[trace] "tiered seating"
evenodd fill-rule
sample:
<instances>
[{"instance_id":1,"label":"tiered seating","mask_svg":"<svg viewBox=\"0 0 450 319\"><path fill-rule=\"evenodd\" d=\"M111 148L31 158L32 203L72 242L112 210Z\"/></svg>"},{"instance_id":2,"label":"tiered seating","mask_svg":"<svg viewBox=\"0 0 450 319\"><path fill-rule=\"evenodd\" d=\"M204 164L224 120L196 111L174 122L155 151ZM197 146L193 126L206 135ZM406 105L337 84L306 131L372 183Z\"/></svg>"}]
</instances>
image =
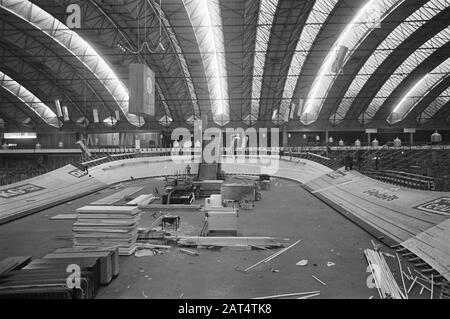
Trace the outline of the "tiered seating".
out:
<instances>
[{"instance_id":1,"label":"tiered seating","mask_svg":"<svg viewBox=\"0 0 450 319\"><path fill-rule=\"evenodd\" d=\"M366 175L384 182L401 186L410 188L426 190L435 190L435 183L434 178L426 176L408 173L400 171L385 170L379 171L370 170L364 172Z\"/></svg>"}]
</instances>

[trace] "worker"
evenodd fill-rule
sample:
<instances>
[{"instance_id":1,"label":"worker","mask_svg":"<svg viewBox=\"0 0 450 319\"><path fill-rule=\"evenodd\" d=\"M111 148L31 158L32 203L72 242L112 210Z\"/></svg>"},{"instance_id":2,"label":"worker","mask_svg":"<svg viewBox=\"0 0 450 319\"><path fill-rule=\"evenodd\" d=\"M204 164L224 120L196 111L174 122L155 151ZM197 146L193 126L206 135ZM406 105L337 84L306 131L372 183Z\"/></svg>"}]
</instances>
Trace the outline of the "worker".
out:
<instances>
[{"instance_id":1,"label":"worker","mask_svg":"<svg viewBox=\"0 0 450 319\"><path fill-rule=\"evenodd\" d=\"M191 173L191 168L189 164L188 163L185 169L185 171L186 175L190 175Z\"/></svg>"},{"instance_id":2,"label":"worker","mask_svg":"<svg viewBox=\"0 0 450 319\"><path fill-rule=\"evenodd\" d=\"M379 156L375 157L375 169L378 170L379 168L379 157L377 157Z\"/></svg>"}]
</instances>

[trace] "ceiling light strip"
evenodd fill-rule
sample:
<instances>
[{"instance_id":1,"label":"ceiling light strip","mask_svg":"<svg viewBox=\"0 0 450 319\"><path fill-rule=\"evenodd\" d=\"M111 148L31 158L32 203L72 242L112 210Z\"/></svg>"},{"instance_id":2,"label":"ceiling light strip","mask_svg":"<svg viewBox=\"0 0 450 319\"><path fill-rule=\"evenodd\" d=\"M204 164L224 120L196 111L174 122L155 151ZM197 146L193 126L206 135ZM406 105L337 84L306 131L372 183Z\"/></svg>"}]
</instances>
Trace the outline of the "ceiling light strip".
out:
<instances>
[{"instance_id":1,"label":"ceiling light strip","mask_svg":"<svg viewBox=\"0 0 450 319\"><path fill-rule=\"evenodd\" d=\"M229 123L230 117L227 76L223 30L220 12L220 4L218 0L183 0L183 3L190 20L197 42L202 59L207 81L209 94L211 102L213 119L217 124L222 126Z\"/></svg>"},{"instance_id":2,"label":"ceiling light strip","mask_svg":"<svg viewBox=\"0 0 450 319\"><path fill-rule=\"evenodd\" d=\"M339 0L317 0L314 5L310 13L297 43L296 49L291 62L284 88L280 108L280 114L284 114L291 105L296 87L306 60L317 37L323 25L326 21L337 4Z\"/></svg>"}]
</instances>

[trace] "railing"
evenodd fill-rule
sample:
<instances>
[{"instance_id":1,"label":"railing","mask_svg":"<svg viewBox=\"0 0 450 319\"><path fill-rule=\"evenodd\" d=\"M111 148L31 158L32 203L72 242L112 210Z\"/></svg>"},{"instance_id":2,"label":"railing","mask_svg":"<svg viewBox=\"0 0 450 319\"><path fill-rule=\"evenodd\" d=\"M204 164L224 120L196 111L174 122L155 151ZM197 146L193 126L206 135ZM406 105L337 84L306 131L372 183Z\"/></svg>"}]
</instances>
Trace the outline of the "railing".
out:
<instances>
[{"instance_id":1,"label":"railing","mask_svg":"<svg viewBox=\"0 0 450 319\"><path fill-rule=\"evenodd\" d=\"M306 159L320 164L328 167L334 170L338 170L337 169L342 167L343 165L342 160L338 159L333 159L320 155L308 152L304 153L305 152L290 152L288 153L284 152L284 155L293 157Z\"/></svg>"},{"instance_id":2,"label":"railing","mask_svg":"<svg viewBox=\"0 0 450 319\"><path fill-rule=\"evenodd\" d=\"M435 190L435 182L434 178L426 176L407 173L407 172L387 170L383 170L381 171L369 171L363 172L367 175L380 181L401 186L415 189L426 190Z\"/></svg>"}]
</instances>

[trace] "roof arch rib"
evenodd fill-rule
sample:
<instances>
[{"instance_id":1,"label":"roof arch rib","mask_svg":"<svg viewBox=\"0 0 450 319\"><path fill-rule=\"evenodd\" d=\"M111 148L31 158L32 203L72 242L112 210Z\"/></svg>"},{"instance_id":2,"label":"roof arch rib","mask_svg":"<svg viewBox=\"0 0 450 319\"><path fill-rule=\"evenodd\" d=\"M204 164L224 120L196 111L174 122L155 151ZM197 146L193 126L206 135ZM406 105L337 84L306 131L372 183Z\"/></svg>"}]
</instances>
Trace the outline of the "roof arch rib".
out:
<instances>
[{"instance_id":1,"label":"roof arch rib","mask_svg":"<svg viewBox=\"0 0 450 319\"><path fill-rule=\"evenodd\" d=\"M230 110L228 90L227 75L224 40L219 0L182 0L185 9L187 13L196 38L204 67L212 110L213 121L220 126L228 124L230 120Z\"/></svg>"},{"instance_id":2,"label":"roof arch rib","mask_svg":"<svg viewBox=\"0 0 450 319\"><path fill-rule=\"evenodd\" d=\"M81 11L85 16L83 20L87 24L93 29L98 29L98 26L104 26L105 23L112 26L102 29L102 37L108 38L108 45L117 49L117 47L128 47L126 48L134 53L130 54L140 63L144 64L148 64L147 61L148 56L144 55L139 49L132 37L126 32L129 28L122 29L123 27L116 22L109 11L105 8L105 4L100 5L94 0L87 1L83 1L80 5L86 9ZM160 84L161 79L156 78L156 93L164 109L164 114L169 116L172 119L173 117L167 103L167 100L163 93ZM65 7L73 1L70 0L54 0L63 7ZM99 12L100 16L93 15L93 10ZM134 3L138 6L138 2L128 1L130 3ZM123 8L129 8L125 5L120 7Z\"/></svg>"},{"instance_id":3,"label":"roof arch rib","mask_svg":"<svg viewBox=\"0 0 450 319\"><path fill-rule=\"evenodd\" d=\"M253 122L251 120L259 117L260 104L261 94L266 57L274 19L279 0L260 0L258 14L256 30L255 45L253 60L253 71L251 97L251 106L248 118L249 122Z\"/></svg>"},{"instance_id":4,"label":"roof arch rib","mask_svg":"<svg viewBox=\"0 0 450 319\"><path fill-rule=\"evenodd\" d=\"M340 0L317 0L309 14L302 31L298 39L294 54L291 61L288 72L283 91L282 98L279 110L279 114L284 115L292 107L293 99L296 88L306 60L323 25L329 17Z\"/></svg>"},{"instance_id":5,"label":"roof arch rib","mask_svg":"<svg viewBox=\"0 0 450 319\"><path fill-rule=\"evenodd\" d=\"M55 113L46 105L33 94L20 84L1 71L0 72L0 87L7 91L15 97L25 105L29 109L47 124L56 128L60 128L62 124Z\"/></svg>"},{"instance_id":6,"label":"roof arch rib","mask_svg":"<svg viewBox=\"0 0 450 319\"><path fill-rule=\"evenodd\" d=\"M11 24L1 20L2 25L0 32L2 40L11 49L22 54L22 58L26 59L35 64L38 64L40 69L50 73L51 75L56 77L61 84L68 87L75 92L76 96L84 96L86 93L93 97L93 101L90 101L92 105L106 110L108 114L111 113L104 98L99 94L88 79L84 78L84 75L79 73L79 69L69 61L67 61L52 47L34 38L30 35ZM75 100L78 104L80 101L75 98Z\"/></svg>"},{"instance_id":7,"label":"roof arch rib","mask_svg":"<svg viewBox=\"0 0 450 319\"><path fill-rule=\"evenodd\" d=\"M22 56L20 56L20 49L11 45L3 44L0 40L0 54L1 58L0 65L0 69L9 74L19 82L25 81L33 85L26 85L31 91L31 86L36 87L45 94L46 97L53 101L58 99L63 105L68 103L72 106L74 106L79 116L86 116L79 104L73 100L74 93L66 91L65 87L59 84L57 80L52 77L43 67L37 67L37 62L33 61L28 61ZM69 114L69 118L73 117L74 108L68 108Z\"/></svg>"},{"instance_id":8,"label":"roof arch rib","mask_svg":"<svg viewBox=\"0 0 450 319\"><path fill-rule=\"evenodd\" d=\"M427 23L427 21L432 19L449 6L450 1L446 0L430 0L414 12L395 28L381 43L374 51L359 70L350 85L347 89L335 112L329 119L333 125L337 125L343 122L353 103L365 85L372 76L396 49L407 41L413 34Z\"/></svg>"},{"instance_id":9,"label":"roof arch rib","mask_svg":"<svg viewBox=\"0 0 450 319\"><path fill-rule=\"evenodd\" d=\"M300 120L304 125L310 125L316 121L328 94L340 71L366 37L386 18L399 6L406 0L370 0L364 7L360 9L353 19L346 27L334 44L321 66L318 73L308 94L305 104L301 113Z\"/></svg>"},{"instance_id":10,"label":"roof arch rib","mask_svg":"<svg viewBox=\"0 0 450 319\"><path fill-rule=\"evenodd\" d=\"M135 126L141 126L145 123L142 118L128 112L128 93L126 89L108 65L88 43L77 34L44 10L27 0L0 0L0 8L7 11L21 19L47 36L62 47L71 55L78 59L85 67L105 88L110 94L112 99L118 106L121 111L130 123Z\"/></svg>"},{"instance_id":11,"label":"roof arch rib","mask_svg":"<svg viewBox=\"0 0 450 319\"><path fill-rule=\"evenodd\" d=\"M396 89L402 84L404 80L418 68L418 66L428 59L431 55L450 42L450 26L449 26L438 33L417 49L403 61L399 67L395 70L377 93L368 106L358 117L358 121L363 124L370 123Z\"/></svg>"},{"instance_id":12,"label":"roof arch rib","mask_svg":"<svg viewBox=\"0 0 450 319\"><path fill-rule=\"evenodd\" d=\"M419 113L416 118L416 122L420 125L422 125L428 122L434 118L439 112L441 110L450 103L450 86L446 89L429 104L426 107L423 111Z\"/></svg>"},{"instance_id":13,"label":"roof arch rib","mask_svg":"<svg viewBox=\"0 0 450 319\"><path fill-rule=\"evenodd\" d=\"M10 131L15 128L20 132L25 124L23 124L29 117L21 108L26 106L15 97L14 97L8 92L6 90L0 89L0 118L3 118L7 124ZM41 120L33 119L35 126L38 122L44 122ZM34 112L30 110L30 114ZM49 126L48 125L44 123L45 126Z\"/></svg>"},{"instance_id":14,"label":"roof arch rib","mask_svg":"<svg viewBox=\"0 0 450 319\"><path fill-rule=\"evenodd\" d=\"M433 89L450 76L450 57L430 72L425 75L415 83L412 87L403 97L400 101L393 109L387 120L390 125L395 124L405 119L405 118Z\"/></svg>"}]
</instances>

